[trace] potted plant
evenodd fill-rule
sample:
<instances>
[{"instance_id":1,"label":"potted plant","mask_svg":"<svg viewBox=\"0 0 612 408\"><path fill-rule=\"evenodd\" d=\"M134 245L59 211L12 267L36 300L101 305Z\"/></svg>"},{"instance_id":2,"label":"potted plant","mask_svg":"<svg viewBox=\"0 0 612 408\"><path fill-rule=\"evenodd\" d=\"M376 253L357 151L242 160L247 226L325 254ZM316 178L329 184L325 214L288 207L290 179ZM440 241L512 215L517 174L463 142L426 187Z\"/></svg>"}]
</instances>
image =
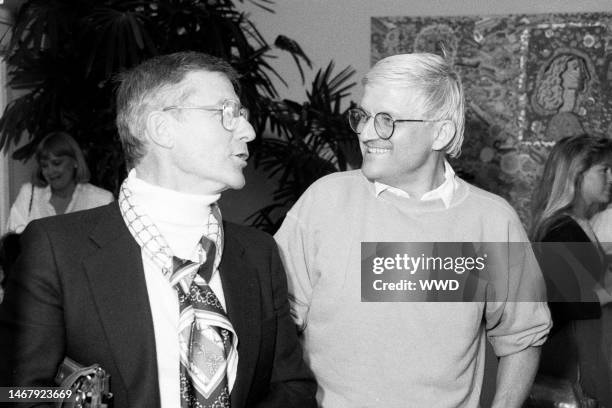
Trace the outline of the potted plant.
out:
<instances>
[{"instance_id":1,"label":"potted plant","mask_svg":"<svg viewBox=\"0 0 612 408\"><path fill-rule=\"evenodd\" d=\"M0 150L25 141L13 154L14 159L25 160L32 156L39 142L48 132L61 129L73 135L86 153L95 183L116 192L126 171L115 125L114 91L116 74L154 55L186 50L201 51L228 59L242 76L242 101L252 110L253 124L258 132L262 132L270 114L269 102L279 96L270 77L282 78L269 63L269 52L272 46L266 42L246 15L238 10L232 0L27 0L17 13L7 54L9 67L10 87L23 93L8 105L0 121ZM279 36L273 46L290 52L302 73L302 62L310 67L310 62L297 43L284 36ZM270 0L249 0L254 4L270 12L274 3Z\"/></svg>"}]
</instances>

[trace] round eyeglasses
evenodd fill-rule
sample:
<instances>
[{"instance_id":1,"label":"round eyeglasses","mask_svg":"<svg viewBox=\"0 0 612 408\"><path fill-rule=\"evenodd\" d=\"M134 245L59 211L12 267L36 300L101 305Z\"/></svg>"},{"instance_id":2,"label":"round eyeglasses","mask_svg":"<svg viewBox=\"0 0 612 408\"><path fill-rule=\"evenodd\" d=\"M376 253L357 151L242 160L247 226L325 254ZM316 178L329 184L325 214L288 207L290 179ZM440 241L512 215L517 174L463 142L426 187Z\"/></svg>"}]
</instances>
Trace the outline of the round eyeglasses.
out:
<instances>
[{"instance_id":1,"label":"round eyeglasses","mask_svg":"<svg viewBox=\"0 0 612 408\"><path fill-rule=\"evenodd\" d=\"M193 110L216 111L222 112L222 126L229 131L234 131L238 126L240 117L243 117L247 121L249 117L249 111L238 102L231 99L225 99L221 105L207 106L171 106L163 108L162 111L177 110Z\"/></svg>"},{"instance_id":2,"label":"round eyeglasses","mask_svg":"<svg viewBox=\"0 0 612 408\"><path fill-rule=\"evenodd\" d=\"M389 114L384 112L380 112L374 115L370 115L360 108L353 108L348 110L348 118L350 127L355 133L360 134L362 133L363 129L370 118L374 117L374 128L378 136L382 139L386 140L391 138L394 132L395 127L395 123L402 122L436 122L439 120L411 119L395 119Z\"/></svg>"}]
</instances>

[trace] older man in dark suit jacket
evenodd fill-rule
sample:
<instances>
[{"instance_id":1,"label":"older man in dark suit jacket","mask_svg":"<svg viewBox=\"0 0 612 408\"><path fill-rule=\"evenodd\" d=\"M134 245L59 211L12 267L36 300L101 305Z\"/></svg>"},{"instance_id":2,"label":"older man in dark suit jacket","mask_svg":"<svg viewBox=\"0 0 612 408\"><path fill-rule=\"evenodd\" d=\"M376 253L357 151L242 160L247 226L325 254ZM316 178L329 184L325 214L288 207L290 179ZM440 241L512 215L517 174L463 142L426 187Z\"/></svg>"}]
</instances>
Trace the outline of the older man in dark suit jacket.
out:
<instances>
[{"instance_id":1,"label":"older man in dark suit jacket","mask_svg":"<svg viewBox=\"0 0 612 408\"><path fill-rule=\"evenodd\" d=\"M316 385L304 362L288 307L285 275L273 239L262 232L223 222L216 202L223 190L244 186L243 170L248 156L246 145L255 135L235 91L236 74L226 62L200 53L177 53L151 59L124 74L118 93L118 128L131 170L121 188L118 202L96 209L34 221L27 227L22 240L23 250L8 284L5 301L0 307L0 386L52 386L55 372L65 356L85 365L99 363L110 375L115 407L316 407L314 396Z\"/></svg>"}]
</instances>

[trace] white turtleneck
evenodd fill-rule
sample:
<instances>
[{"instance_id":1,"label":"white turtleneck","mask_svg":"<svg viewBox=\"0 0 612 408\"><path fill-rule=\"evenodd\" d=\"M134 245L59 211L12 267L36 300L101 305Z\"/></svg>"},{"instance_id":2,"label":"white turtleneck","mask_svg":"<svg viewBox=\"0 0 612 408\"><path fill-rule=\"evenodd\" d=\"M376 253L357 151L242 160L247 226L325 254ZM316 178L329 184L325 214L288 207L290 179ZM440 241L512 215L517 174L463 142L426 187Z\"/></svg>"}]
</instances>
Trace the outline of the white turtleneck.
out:
<instances>
[{"instance_id":1,"label":"white turtleneck","mask_svg":"<svg viewBox=\"0 0 612 408\"><path fill-rule=\"evenodd\" d=\"M199 262L198 243L205 231L205 226L210 210L210 205L219 199L220 194L210 195L197 195L181 193L150 184L139 178L133 169L127 177L127 186L133 192L132 199L134 204L139 206L151 219L164 237L174 255L180 258ZM180 354L178 330L179 320L179 304L176 290L172 288L160 269L146 254L142 252L143 266L154 328L156 347L161 408L180 408L180 384L179 380ZM219 274L214 272L209 285L225 309L226 304Z\"/></svg>"}]
</instances>

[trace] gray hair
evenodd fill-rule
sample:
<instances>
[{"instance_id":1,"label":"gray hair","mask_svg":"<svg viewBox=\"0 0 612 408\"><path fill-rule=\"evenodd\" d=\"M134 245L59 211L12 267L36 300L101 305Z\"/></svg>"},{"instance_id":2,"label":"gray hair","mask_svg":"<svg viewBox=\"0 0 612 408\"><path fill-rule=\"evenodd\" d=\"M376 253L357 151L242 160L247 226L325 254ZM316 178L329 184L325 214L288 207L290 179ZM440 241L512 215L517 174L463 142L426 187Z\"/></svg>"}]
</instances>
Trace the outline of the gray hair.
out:
<instances>
[{"instance_id":1,"label":"gray hair","mask_svg":"<svg viewBox=\"0 0 612 408\"><path fill-rule=\"evenodd\" d=\"M428 53L415 53L411 54L398 54L383 59L376 63L363 80L363 85L374 84L381 84L401 88L417 89L423 101L423 109L428 120L451 120L455 127L455 134L451 140L445 148L446 153L453 157L459 157L464 136L464 125L465 121L464 108L464 93L460 77L449 61L437 55Z\"/></svg>"},{"instance_id":2,"label":"gray hair","mask_svg":"<svg viewBox=\"0 0 612 408\"><path fill-rule=\"evenodd\" d=\"M117 92L117 117L116 122L121 142L123 146L128 167L134 167L146 153L144 137L147 114L168 105L179 104L189 95L180 87L176 87L185 77L188 73L196 71L217 72L225 75L233 85L237 93L239 92L238 74L229 63L219 58L207 54L196 52L179 52L171 54L156 56L121 74L118 79L120 83Z\"/></svg>"}]
</instances>

